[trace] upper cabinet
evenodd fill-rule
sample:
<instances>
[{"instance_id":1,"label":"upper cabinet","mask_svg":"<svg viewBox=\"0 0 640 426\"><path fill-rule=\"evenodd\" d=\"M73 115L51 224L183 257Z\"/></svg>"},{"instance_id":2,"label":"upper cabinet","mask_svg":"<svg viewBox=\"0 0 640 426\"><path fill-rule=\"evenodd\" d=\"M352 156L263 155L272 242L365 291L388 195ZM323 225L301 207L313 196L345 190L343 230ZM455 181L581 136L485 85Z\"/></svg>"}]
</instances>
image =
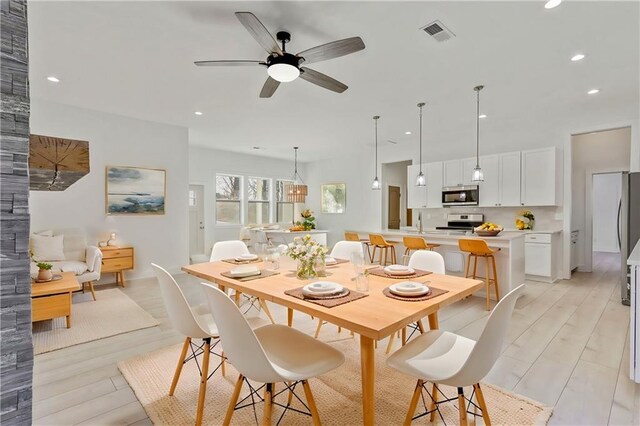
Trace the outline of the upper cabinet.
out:
<instances>
[{"instance_id":1,"label":"upper cabinet","mask_svg":"<svg viewBox=\"0 0 640 426\"><path fill-rule=\"evenodd\" d=\"M407 166L407 208L427 208L427 187L420 187L416 186L416 179L420 170L420 165L418 164ZM424 165L423 166L423 174L426 172Z\"/></svg>"},{"instance_id":2,"label":"upper cabinet","mask_svg":"<svg viewBox=\"0 0 640 426\"><path fill-rule=\"evenodd\" d=\"M428 163L426 166L427 192L427 208L441 208L442 206L443 169L443 162L435 162L433 163Z\"/></svg>"},{"instance_id":3,"label":"upper cabinet","mask_svg":"<svg viewBox=\"0 0 640 426\"><path fill-rule=\"evenodd\" d=\"M514 206L520 206L520 152L515 152L511 153L499 154L480 157L480 165L483 171L484 181L479 184L479 205L485 207Z\"/></svg>"},{"instance_id":4,"label":"upper cabinet","mask_svg":"<svg viewBox=\"0 0 640 426\"><path fill-rule=\"evenodd\" d=\"M561 170L562 158L561 154L555 147L523 151L521 153L521 205L526 206L552 206L560 204L560 196L562 188L562 175Z\"/></svg>"},{"instance_id":5,"label":"upper cabinet","mask_svg":"<svg viewBox=\"0 0 640 426\"><path fill-rule=\"evenodd\" d=\"M471 181L472 175L476 160L475 158L465 158L467 159L462 159L446 161L443 164L443 178L444 176L443 186L448 187L452 186L471 185L476 183Z\"/></svg>"}]
</instances>

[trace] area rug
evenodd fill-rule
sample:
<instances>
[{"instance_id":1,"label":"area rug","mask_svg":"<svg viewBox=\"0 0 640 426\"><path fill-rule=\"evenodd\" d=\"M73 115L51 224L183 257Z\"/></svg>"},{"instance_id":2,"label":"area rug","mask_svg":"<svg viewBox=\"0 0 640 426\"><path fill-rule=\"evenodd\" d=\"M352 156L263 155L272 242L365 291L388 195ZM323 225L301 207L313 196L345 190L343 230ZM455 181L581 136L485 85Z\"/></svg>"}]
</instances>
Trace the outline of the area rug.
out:
<instances>
[{"instance_id":1,"label":"area rug","mask_svg":"<svg viewBox=\"0 0 640 426\"><path fill-rule=\"evenodd\" d=\"M66 319L62 317L51 320L33 322L33 342L35 354L40 354L83 343L158 325L159 321L150 315L119 289L109 289L96 292L97 301L93 301L89 293L79 297L74 296L74 301L72 305L71 328L66 329ZM79 300L86 300L80 303L75 303Z\"/></svg>"},{"instance_id":2,"label":"area rug","mask_svg":"<svg viewBox=\"0 0 640 426\"><path fill-rule=\"evenodd\" d=\"M168 392L176 364L180 354L181 345L177 345L120 362L118 366L154 424L161 425L194 424L200 379L194 362L185 365L174 396L169 397ZM328 425L362 425L359 353L358 339L348 339L330 343L345 354L347 360L341 367L325 375L309 380L318 408L322 423ZM384 344L376 354L376 423L382 425L401 425L404 419L416 381L385 366ZM551 414L551 409L537 402L484 383L483 390L493 424L514 425L546 424ZM226 377L222 377L219 369L209 380L204 413L204 425L221 425L231 396L237 373L232 367L228 367ZM262 407L259 403L256 415L250 406L234 412L232 425L256 425L256 417L261 421ZM289 411L281 421L281 425L311 424L310 417ZM443 404L440 409L447 424L458 424L457 408L450 404ZM273 424L277 421L282 411L278 406L273 407ZM443 387L445 394L455 396L456 389ZM286 405L286 392L275 399ZM248 394L245 384L240 399ZM281 384L276 386L276 391L284 389ZM477 423L482 425L482 418L478 417ZM423 412L419 404L417 413ZM301 405L297 402L296 408L301 409ZM299 393L304 401L304 392ZM423 417L422 422L429 423Z\"/></svg>"}]
</instances>

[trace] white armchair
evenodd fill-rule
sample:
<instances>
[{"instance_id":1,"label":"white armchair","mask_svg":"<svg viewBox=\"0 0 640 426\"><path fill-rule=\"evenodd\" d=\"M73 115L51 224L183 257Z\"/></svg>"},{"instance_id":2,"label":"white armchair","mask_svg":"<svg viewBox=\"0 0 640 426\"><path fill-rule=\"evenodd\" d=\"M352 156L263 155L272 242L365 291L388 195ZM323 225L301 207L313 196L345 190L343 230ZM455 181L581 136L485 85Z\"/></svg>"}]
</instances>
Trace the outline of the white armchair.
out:
<instances>
[{"instance_id":1,"label":"white armchair","mask_svg":"<svg viewBox=\"0 0 640 426\"><path fill-rule=\"evenodd\" d=\"M63 245L62 254L54 257L56 259L47 259L42 257L44 253L39 253L38 246L32 239L30 247L33 255L31 266L31 274L32 278L36 277L39 272L35 262L44 262L52 264L54 272L74 272L78 281L82 286L83 290L88 286L95 301L96 299L93 283L100 279L103 254L97 246L87 246L85 235L81 230L75 229L62 229L64 230L43 231L35 234L33 238L53 237L63 235Z\"/></svg>"}]
</instances>

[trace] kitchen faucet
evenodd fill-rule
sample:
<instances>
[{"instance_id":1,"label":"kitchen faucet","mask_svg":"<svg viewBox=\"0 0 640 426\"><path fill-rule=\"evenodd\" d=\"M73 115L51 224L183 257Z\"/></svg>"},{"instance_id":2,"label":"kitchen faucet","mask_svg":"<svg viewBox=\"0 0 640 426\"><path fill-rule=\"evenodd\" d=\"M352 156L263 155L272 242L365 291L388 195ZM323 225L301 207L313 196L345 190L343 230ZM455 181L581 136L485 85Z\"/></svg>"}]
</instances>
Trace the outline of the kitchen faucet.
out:
<instances>
[{"instance_id":1,"label":"kitchen faucet","mask_svg":"<svg viewBox=\"0 0 640 426\"><path fill-rule=\"evenodd\" d=\"M419 234L423 234L423 228L422 215L420 211L418 214L418 232Z\"/></svg>"}]
</instances>

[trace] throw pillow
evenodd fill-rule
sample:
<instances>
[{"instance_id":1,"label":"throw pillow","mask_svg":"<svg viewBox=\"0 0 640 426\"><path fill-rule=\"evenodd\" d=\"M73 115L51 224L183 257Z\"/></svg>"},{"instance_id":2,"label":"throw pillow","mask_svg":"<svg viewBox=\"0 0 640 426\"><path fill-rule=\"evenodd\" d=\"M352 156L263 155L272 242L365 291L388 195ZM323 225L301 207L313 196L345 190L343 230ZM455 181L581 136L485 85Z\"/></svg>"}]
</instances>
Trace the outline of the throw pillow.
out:
<instances>
[{"instance_id":1,"label":"throw pillow","mask_svg":"<svg viewBox=\"0 0 640 426\"><path fill-rule=\"evenodd\" d=\"M38 262L66 260L63 249L64 239L64 235L50 236L43 236L35 234L32 237L32 245L33 259Z\"/></svg>"}]
</instances>

